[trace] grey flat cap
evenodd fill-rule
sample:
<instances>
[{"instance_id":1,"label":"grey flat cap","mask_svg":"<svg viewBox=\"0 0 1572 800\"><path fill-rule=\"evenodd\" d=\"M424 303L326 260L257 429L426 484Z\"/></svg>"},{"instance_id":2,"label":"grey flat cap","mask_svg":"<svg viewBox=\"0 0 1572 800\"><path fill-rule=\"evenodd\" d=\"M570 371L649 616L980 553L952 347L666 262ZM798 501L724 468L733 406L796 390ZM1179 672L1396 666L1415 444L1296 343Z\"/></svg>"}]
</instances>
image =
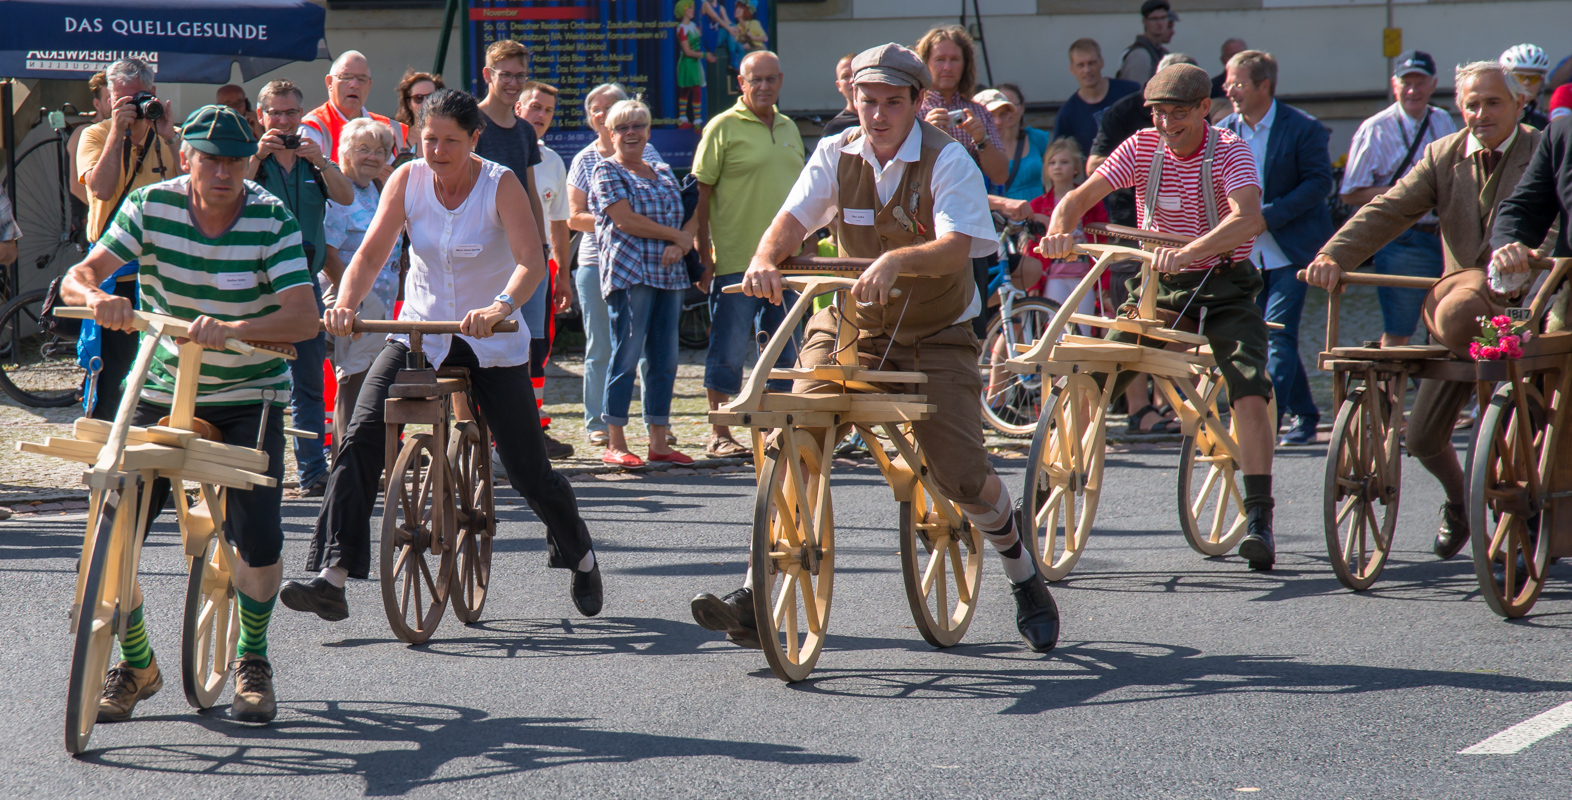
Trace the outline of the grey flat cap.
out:
<instances>
[{"instance_id":1,"label":"grey flat cap","mask_svg":"<svg viewBox=\"0 0 1572 800\"><path fill-rule=\"evenodd\" d=\"M1144 86L1144 105L1149 106L1161 103L1181 105L1194 105L1208 98L1211 92L1211 78L1202 68L1188 64L1173 64L1157 72Z\"/></svg>"},{"instance_id":2,"label":"grey flat cap","mask_svg":"<svg viewBox=\"0 0 1572 800\"><path fill-rule=\"evenodd\" d=\"M900 86L914 86L920 90L928 88L932 81L931 74L925 64L913 50L898 44L889 43L863 51L852 60L853 83L878 83Z\"/></svg>"}]
</instances>

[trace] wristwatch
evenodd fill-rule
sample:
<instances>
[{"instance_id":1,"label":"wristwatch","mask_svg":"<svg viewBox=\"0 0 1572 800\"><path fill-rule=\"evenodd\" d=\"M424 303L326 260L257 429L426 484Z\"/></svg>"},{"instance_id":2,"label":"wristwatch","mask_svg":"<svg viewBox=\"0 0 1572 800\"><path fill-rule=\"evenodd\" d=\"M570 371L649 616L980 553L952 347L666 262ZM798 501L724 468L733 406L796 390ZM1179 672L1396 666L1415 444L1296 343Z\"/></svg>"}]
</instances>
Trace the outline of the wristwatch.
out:
<instances>
[{"instance_id":1,"label":"wristwatch","mask_svg":"<svg viewBox=\"0 0 1572 800\"><path fill-rule=\"evenodd\" d=\"M509 313L512 313L517 307L512 297L508 294L504 292L497 295L493 301L505 303L509 309Z\"/></svg>"}]
</instances>

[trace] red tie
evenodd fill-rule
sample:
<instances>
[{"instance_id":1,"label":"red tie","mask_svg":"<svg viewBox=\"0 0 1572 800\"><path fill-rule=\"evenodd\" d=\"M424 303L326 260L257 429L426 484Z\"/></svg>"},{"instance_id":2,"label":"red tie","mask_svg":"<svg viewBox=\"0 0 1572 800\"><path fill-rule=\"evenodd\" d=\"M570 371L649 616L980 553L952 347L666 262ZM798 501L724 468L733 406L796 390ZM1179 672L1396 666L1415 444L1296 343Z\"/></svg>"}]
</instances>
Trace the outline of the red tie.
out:
<instances>
[{"instance_id":1,"label":"red tie","mask_svg":"<svg viewBox=\"0 0 1572 800\"><path fill-rule=\"evenodd\" d=\"M1493 172L1500 160L1501 154L1494 150L1486 149L1479 152L1484 175L1488 178Z\"/></svg>"}]
</instances>

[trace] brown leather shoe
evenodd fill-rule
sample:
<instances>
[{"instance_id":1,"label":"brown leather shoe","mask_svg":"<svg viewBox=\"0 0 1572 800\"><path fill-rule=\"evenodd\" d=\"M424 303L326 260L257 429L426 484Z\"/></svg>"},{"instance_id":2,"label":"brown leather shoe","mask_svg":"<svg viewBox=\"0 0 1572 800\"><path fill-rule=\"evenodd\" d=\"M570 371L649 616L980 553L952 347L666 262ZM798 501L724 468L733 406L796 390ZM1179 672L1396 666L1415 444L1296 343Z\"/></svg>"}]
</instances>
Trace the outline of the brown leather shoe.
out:
<instances>
[{"instance_id":1,"label":"brown leather shoe","mask_svg":"<svg viewBox=\"0 0 1572 800\"><path fill-rule=\"evenodd\" d=\"M129 720L137 703L156 694L164 686L155 656L147 669L136 670L122 660L106 673L104 689L100 701L97 722L116 722Z\"/></svg>"},{"instance_id":2,"label":"brown leather shoe","mask_svg":"<svg viewBox=\"0 0 1572 800\"><path fill-rule=\"evenodd\" d=\"M267 723L276 717L276 701L273 684L273 671L267 658L254 654L249 654L234 662L235 691L231 709L233 716L237 721Z\"/></svg>"}]
</instances>

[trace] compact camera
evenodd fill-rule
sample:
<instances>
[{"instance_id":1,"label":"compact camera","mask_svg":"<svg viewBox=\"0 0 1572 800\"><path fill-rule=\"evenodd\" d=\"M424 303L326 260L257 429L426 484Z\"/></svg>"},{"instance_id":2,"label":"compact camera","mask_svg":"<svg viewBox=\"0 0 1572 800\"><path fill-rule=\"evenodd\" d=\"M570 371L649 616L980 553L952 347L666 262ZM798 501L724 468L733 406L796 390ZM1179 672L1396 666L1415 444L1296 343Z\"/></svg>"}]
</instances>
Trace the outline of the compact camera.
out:
<instances>
[{"instance_id":1,"label":"compact camera","mask_svg":"<svg viewBox=\"0 0 1572 800\"><path fill-rule=\"evenodd\" d=\"M966 112L963 110L956 110L948 112L949 119L952 126L958 126L964 121Z\"/></svg>"},{"instance_id":2,"label":"compact camera","mask_svg":"<svg viewBox=\"0 0 1572 800\"><path fill-rule=\"evenodd\" d=\"M152 121L157 121L163 117L165 111L164 107L151 92L141 91L132 96L131 102L135 110L137 119L146 119Z\"/></svg>"},{"instance_id":3,"label":"compact camera","mask_svg":"<svg viewBox=\"0 0 1572 800\"><path fill-rule=\"evenodd\" d=\"M283 148L290 150L295 150L299 148L301 141L301 135L297 134L280 134Z\"/></svg>"}]
</instances>

